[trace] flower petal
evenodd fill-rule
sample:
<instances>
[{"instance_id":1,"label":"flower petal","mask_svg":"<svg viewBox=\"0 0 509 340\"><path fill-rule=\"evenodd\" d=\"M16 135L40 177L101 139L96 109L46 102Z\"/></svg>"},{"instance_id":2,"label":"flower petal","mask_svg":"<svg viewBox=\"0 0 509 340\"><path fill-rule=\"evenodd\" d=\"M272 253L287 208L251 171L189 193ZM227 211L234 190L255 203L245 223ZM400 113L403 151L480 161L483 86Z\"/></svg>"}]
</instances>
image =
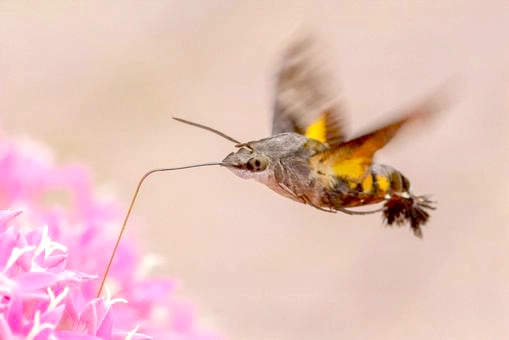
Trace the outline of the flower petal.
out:
<instances>
[{"instance_id":1,"label":"flower petal","mask_svg":"<svg viewBox=\"0 0 509 340\"><path fill-rule=\"evenodd\" d=\"M0 210L0 230L2 230L7 227L6 226L7 223L17 216L23 212L20 210Z\"/></svg>"}]
</instances>

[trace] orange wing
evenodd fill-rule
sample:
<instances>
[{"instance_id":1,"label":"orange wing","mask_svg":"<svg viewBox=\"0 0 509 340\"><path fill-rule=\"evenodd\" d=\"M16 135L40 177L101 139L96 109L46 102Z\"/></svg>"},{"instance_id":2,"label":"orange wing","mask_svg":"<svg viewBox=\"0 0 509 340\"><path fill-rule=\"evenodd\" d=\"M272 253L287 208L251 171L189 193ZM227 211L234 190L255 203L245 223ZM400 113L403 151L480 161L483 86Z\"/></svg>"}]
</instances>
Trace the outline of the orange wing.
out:
<instances>
[{"instance_id":1,"label":"orange wing","mask_svg":"<svg viewBox=\"0 0 509 340\"><path fill-rule=\"evenodd\" d=\"M359 182L362 181L367 173L375 153L382 148L393 139L402 127L414 122L424 121L428 119L442 108L442 100L436 96L406 111L401 118L380 128L359 137L332 147L312 157L310 161L314 169L321 173Z\"/></svg>"}]
</instances>

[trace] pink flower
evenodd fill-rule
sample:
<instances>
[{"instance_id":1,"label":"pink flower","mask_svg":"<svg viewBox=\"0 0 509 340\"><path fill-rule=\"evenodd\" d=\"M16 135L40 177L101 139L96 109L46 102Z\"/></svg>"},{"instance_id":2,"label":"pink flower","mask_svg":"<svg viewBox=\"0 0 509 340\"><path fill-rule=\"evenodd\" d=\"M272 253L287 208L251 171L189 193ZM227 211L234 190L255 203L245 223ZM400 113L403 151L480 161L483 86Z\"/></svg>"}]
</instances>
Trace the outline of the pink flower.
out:
<instances>
[{"instance_id":1,"label":"pink flower","mask_svg":"<svg viewBox=\"0 0 509 340\"><path fill-rule=\"evenodd\" d=\"M87 301L80 289L85 282L97 279L97 275L91 275L67 269L67 250L65 246L48 238L48 226L38 228L25 233L13 226L6 225L21 211L0 211L0 243L2 251L0 261L0 333L3 339L12 339L16 336L22 336L28 339L38 339L47 338L51 335L57 338L74 337L84 334L94 337L110 339L128 333L113 330L113 321L110 307L117 302L127 302L122 299L98 298ZM131 337L146 338L148 337L133 332Z\"/></svg>"},{"instance_id":2,"label":"pink flower","mask_svg":"<svg viewBox=\"0 0 509 340\"><path fill-rule=\"evenodd\" d=\"M12 141L0 138L0 207L13 209L0 212L0 339L7 339L15 336L36 339L54 338L59 339L114 339L118 338L139 339L147 338L143 333L166 339L215 340L221 337L197 327L192 306L174 297L177 284L169 278L148 278L137 274L144 263L137 240L128 234L121 243L106 284L113 289L113 294L123 298L111 298L109 292L101 298L95 298L98 290L99 279L105 270L123 215L118 202L101 199L93 193L91 180L86 168L77 165L57 166L47 151L32 143Z\"/></svg>"}]
</instances>

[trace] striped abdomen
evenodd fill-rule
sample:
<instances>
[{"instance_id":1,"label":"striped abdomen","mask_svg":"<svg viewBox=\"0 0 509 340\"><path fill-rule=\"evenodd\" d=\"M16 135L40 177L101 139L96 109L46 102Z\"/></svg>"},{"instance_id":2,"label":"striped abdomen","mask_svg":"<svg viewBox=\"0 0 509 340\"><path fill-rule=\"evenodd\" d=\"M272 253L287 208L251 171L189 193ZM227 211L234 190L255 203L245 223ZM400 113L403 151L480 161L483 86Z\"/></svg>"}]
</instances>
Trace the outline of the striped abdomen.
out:
<instances>
[{"instance_id":1,"label":"striped abdomen","mask_svg":"<svg viewBox=\"0 0 509 340\"><path fill-rule=\"evenodd\" d=\"M376 164L372 164L369 169L367 175L357 189L361 191L364 194L374 196L381 196L382 200L387 195L409 193L410 187L410 183L407 178L398 171L391 167L386 165Z\"/></svg>"},{"instance_id":2,"label":"striped abdomen","mask_svg":"<svg viewBox=\"0 0 509 340\"><path fill-rule=\"evenodd\" d=\"M385 201L383 209L384 219L388 225L396 224L401 225L408 222L416 236L422 237L421 226L425 224L429 217L428 211L435 209L433 202L429 200L426 196L415 196L410 191L410 184L407 178L398 171L391 167L384 165L376 164L372 164L369 168L364 178L360 181L356 181L345 179L338 179L338 184L335 191L328 193L325 197L324 203L334 208L339 209L347 207L356 207Z\"/></svg>"},{"instance_id":3,"label":"striped abdomen","mask_svg":"<svg viewBox=\"0 0 509 340\"><path fill-rule=\"evenodd\" d=\"M378 164L372 164L361 181L355 181L347 179L342 179L338 178L338 196L334 197L333 204L342 207L352 207L381 202L386 199L395 194L405 195L409 194L410 186L408 179L395 169L389 166Z\"/></svg>"}]
</instances>

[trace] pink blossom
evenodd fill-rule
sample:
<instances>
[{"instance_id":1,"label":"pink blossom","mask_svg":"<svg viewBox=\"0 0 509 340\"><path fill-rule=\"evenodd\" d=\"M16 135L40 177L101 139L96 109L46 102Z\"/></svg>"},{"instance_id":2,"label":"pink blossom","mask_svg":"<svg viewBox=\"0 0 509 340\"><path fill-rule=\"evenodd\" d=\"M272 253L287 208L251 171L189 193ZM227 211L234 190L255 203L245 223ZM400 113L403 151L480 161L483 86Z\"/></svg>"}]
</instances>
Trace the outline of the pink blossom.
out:
<instances>
[{"instance_id":1,"label":"pink blossom","mask_svg":"<svg viewBox=\"0 0 509 340\"><path fill-rule=\"evenodd\" d=\"M147 338L144 334L149 334L158 338L206 340L221 339L216 333L204 331L196 324L192 305L175 298L176 282L169 278L148 278L137 274L145 258L135 237L128 234L122 241L106 284L113 289L114 298L108 293L100 298L96 298L99 282L107 263L113 245L124 213L118 202L101 199L93 192L91 179L86 168L78 165L56 166L48 151L36 144L25 142L16 142L0 138L0 209L13 209L0 211L0 339L21 336L34 339L45 339L51 337L58 339L114 339L119 338L138 339Z\"/></svg>"},{"instance_id":2,"label":"pink blossom","mask_svg":"<svg viewBox=\"0 0 509 340\"><path fill-rule=\"evenodd\" d=\"M40 339L47 338L51 335L57 338L82 334L109 339L123 333L113 329L113 320L110 306L117 302L127 302L122 299L113 299L109 296L92 299L85 303L86 299L82 294L81 287L85 282L97 279L97 275L91 275L67 269L67 247L50 239L47 226L23 232L17 227L7 225L21 211L0 211L0 242L2 253L0 261L0 334L2 339L13 339L17 336L22 336L28 339ZM147 338L141 334L133 333L132 337Z\"/></svg>"}]
</instances>

